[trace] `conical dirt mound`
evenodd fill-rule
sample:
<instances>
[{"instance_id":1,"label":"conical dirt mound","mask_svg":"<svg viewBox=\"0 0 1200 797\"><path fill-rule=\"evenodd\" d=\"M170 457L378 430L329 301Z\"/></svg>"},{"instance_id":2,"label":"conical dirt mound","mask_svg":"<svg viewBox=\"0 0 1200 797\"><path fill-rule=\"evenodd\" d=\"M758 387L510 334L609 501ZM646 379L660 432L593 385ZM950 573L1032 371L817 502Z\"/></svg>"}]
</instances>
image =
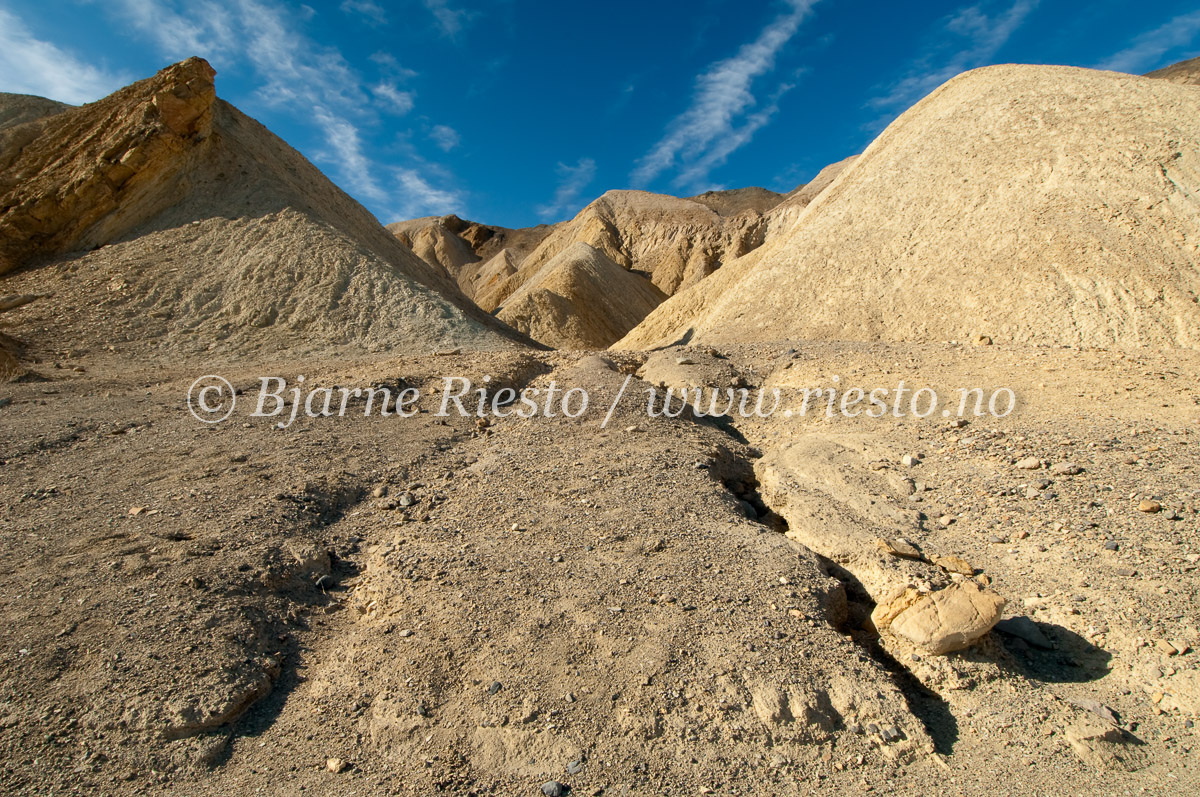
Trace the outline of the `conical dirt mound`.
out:
<instances>
[{"instance_id":1,"label":"conical dirt mound","mask_svg":"<svg viewBox=\"0 0 1200 797\"><path fill-rule=\"evenodd\" d=\"M963 340L985 335L999 341L1055 344L1200 346L1200 91L1170 82L1067 67L1001 66L972 71L952 80L900 117L801 215L792 229L661 306L618 346L638 348L684 339L709 342L816 338L858 340Z\"/></svg>"},{"instance_id":2,"label":"conical dirt mound","mask_svg":"<svg viewBox=\"0 0 1200 797\"><path fill-rule=\"evenodd\" d=\"M83 341L157 349L162 353L286 351L301 353L346 346L351 349L428 351L450 347L493 348L520 345L522 338L470 304L446 275L424 263L305 159L256 122L215 97L212 68L201 59L190 59L92 104L44 119L37 137L5 152L0 186L0 270L25 269L6 278L5 293L54 291L55 296L21 316L29 325L47 329L55 344L70 347Z\"/></svg>"},{"instance_id":3,"label":"conical dirt mound","mask_svg":"<svg viewBox=\"0 0 1200 797\"><path fill-rule=\"evenodd\" d=\"M500 319L542 343L556 348L579 349L605 348L629 331L666 297L645 278L626 270L599 251L578 241L549 262L506 303L499 315Z\"/></svg>"}]
</instances>

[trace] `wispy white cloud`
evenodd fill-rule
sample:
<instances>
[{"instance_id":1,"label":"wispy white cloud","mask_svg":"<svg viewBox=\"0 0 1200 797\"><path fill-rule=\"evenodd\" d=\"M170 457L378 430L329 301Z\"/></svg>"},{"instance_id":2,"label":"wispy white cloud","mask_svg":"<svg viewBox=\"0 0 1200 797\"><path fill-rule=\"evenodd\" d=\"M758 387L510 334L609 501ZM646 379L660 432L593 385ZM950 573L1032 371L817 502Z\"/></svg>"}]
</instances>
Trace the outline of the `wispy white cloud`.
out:
<instances>
[{"instance_id":1,"label":"wispy white cloud","mask_svg":"<svg viewBox=\"0 0 1200 797\"><path fill-rule=\"evenodd\" d=\"M986 9L995 3L982 3L962 8L939 22L938 45L915 60L902 78L888 86L884 92L868 101L868 107L887 112L885 117L875 121L874 126L882 127L891 115L904 110L948 80L963 72L989 63L1038 6L1040 0L1014 0L1008 7L989 14Z\"/></svg>"},{"instance_id":2,"label":"wispy white cloud","mask_svg":"<svg viewBox=\"0 0 1200 797\"><path fill-rule=\"evenodd\" d=\"M386 25L388 21L384 9L379 5L371 0L343 0L340 6L340 10L345 13L361 15L374 24Z\"/></svg>"},{"instance_id":3,"label":"wispy white cloud","mask_svg":"<svg viewBox=\"0 0 1200 797\"><path fill-rule=\"evenodd\" d=\"M363 152L361 137L358 128L344 119L333 115L328 109L318 107L313 110L313 117L323 133L329 152L321 153L318 159L334 164L352 191L376 202L387 203L392 198L379 184L374 175L376 171L372 162Z\"/></svg>"},{"instance_id":4,"label":"wispy white cloud","mask_svg":"<svg viewBox=\"0 0 1200 797\"><path fill-rule=\"evenodd\" d=\"M1141 34L1133 39L1129 46L1097 65L1096 68L1137 74L1151 70L1162 65L1161 60L1167 53L1192 44L1200 33L1200 10L1175 17L1159 27Z\"/></svg>"},{"instance_id":5,"label":"wispy white cloud","mask_svg":"<svg viewBox=\"0 0 1200 797\"><path fill-rule=\"evenodd\" d=\"M459 190L435 187L426 176L414 169L400 168L395 171L399 187L400 204L398 210L401 218L415 218L432 215L444 215L454 212L463 213L464 199L462 194Z\"/></svg>"},{"instance_id":6,"label":"wispy white cloud","mask_svg":"<svg viewBox=\"0 0 1200 797\"><path fill-rule=\"evenodd\" d=\"M665 172L680 169L672 183L678 187L693 186L706 180L709 171L722 163L737 148L748 142L755 132L768 122L774 113L745 115L758 103L752 88L756 79L774 70L777 56L797 32L818 0L790 0L790 10L770 22L755 40L744 45L733 57L714 63L696 78L691 105L668 125L666 134L637 164L631 176L634 185L644 186Z\"/></svg>"},{"instance_id":7,"label":"wispy white cloud","mask_svg":"<svg viewBox=\"0 0 1200 797\"><path fill-rule=\"evenodd\" d=\"M387 108L391 112L398 115L403 115L411 111L415 103L415 94L410 91L403 91L397 88L393 83L378 83L370 90Z\"/></svg>"},{"instance_id":8,"label":"wispy white cloud","mask_svg":"<svg viewBox=\"0 0 1200 797\"><path fill-rule=\"evenodd\" d=\"M457 131L450 127L445 125L435 125L431 130L428 137L444 152L449 152L460 144L461 138Z\"/></svg>"},{"instance_id":9,"label":"wispy white cloud","mask_svg":"<svg viewBox=\"0 0 1200 797\"><path fill-rule=\"evenodd\" d=\"M541 219L548 221L559 217L565 213L574 213L580 209L578 199L583 190L593 181L596 173L596 164L592 158L582 158L573 166L558 162L556 170L559 180L553 200L546 204L537 207L535 211Z\"/></svg>"},{"instance_id":10,"label":"wispy white cloud","mask_svg":"<svg viewBox=\"0 0 1200 797\"><path fill-rule=\"evenodd\" d=\"M393 80L403 82L417 77L418 73L411 69L403 67L393 54L385 52L376 52L369 56L369 60L375 63L386 76Z\"/></svg>"},{"instance_id":11,"label":"wispy white cloud","mask_svg":"<svg viewBox=\"0 0 1200 797\"><path fill-rule=\"evenodd\" d=\"M443 33L450 38L456 37L470 21L473 16L469 11L450 7L449 0L423 0L423 5L433 16Z\"/></svg>"},{"instance_id":12,"label":"wispy white cloud","mask_svg":"<svg viewBox=\"0 0 1200 797\"><path fill-rule=\"evenodd\" d=\"M766 106L747 117L744 123L716 142L700 157L683 168L674 182L698 193L708 190L719 190L724 186L707 183L708 176L712 171L725 163L731 154L749 142L757 131L768 124L779 111L779 102L783 95L795 88L795 84L785 83L779 87Z\"/></svg>"},{"instance_id":13,"label":"wispy white cloud","mask_svg":"<svg viewBox=\"0 0 1200 797\"><path fill-rule=\"evenodd\" d=\"M451 203L462 198L455 190L434 188L434 181L445 182L448 178L435 167L416 158L395 183L385 184L381 176L390 172L371 159L362 131L378 124L380 111L401 116L412 110L416 94L397 85L417 75L384 52L371 56L384 79L368 85L337 48L321 46L299 28L296 12L276 0L113 0L113 6L132 29L149 38L164 54L176 58L197 54L210 58L218 69L249 64L258 80L257 95L267 106L302 117L319 131L323 145L314 154L315 159L331 167L339 182L388 218L408 214L410 208ZM365 0L346 0L341 10L373 16L375 3Z\"/></svg>"},{"instance_id":14,"label":"wispy white cloud","mask_svg":"<svg viewBox=\"0 0 1200 797\"><path fill-rule=\"evenodd\" d=\"M110 5L130 29L151 39L162 53L175 60L180 60L197 54L212 61L233 54L238 48L237 10L229 4L210 0L202 0L184 5L173 0L114 0Z\"/></svg>"},{"instance_id":15,"label":"wispy white cloud","mask_svg":"<svg viewBox=\"0 0 1200 797\"><path fill-rule=\"evenodd\" d=\"M36 38L18 16L0 8L0 91L41 96L72 104L79 104L97 100L131 81L125 74L109 72L83 62L70 53L49 42Z\"/></svg>"}]
</instances>

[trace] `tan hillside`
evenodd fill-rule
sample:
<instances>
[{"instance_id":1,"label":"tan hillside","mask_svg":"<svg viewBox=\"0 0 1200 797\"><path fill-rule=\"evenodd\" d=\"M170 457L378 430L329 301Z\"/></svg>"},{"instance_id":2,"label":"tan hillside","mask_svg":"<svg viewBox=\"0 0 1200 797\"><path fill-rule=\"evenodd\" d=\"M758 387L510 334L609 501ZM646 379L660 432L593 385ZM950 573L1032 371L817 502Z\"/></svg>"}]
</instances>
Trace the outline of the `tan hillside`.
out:
<instances>
[{"instance_id":1,"label":"tan hillside","mask_svg":"<svg viewBox=\"0 0 1200 797\"><path fill-rule=\"evenodd\" d=\"M609 191L583 209L573 220L558 225L522 263L517 273L495 288L479 292L474 299L485 310L495 309L553 258L577 241L603 252L621 267L648 275L655 286L668 295L705 277L727 260L740 256L761 244L765 227L764 215L751 208L725 218L701 202L638 191Z\"/></svg>"},{"instance_id":2,"label":"tan hillside","mask_svg":"<svg viewBox=\"0 0 1200 797\"><path fill-rule=\"evenodd\" d=\"M732 216L748 210L753 210L761 214L765 214L777 205L785 197L777 193L760 187L746 187L748 188L714 191L710 191L688 198L710 208L722 216Z\"/></svg>"},{"instance_id":3,"label":"tan hillside","mask_svg":"<svg viewBox=\"0 0 1200 797\"><path fill-rule=\"evenodd\" d=\"M801 215L795 225L762 248L662 305L617 346L637 349L677 340L719 341L818 338L857 340L967 340L983 334L999 341L1105 346L1152 345L1200 346L1200 92L1168 82L1067 67L1001 66L972 71L952 80L901 116Z\"/></svg>"},{"instance_id":4,"label":"tan hillside","mask_svg":"<svg viewBox=\"0 0 1200 797\"><path fill-rule=\"evenodd\" d=\"M471 266L480 262L480 258L471 248L468 243L453 232L436 217L427 217L400 224L411 225L410 229L400 229L398 224L389 225L388 229L402 243L410 247L415 254L427 263L442 269L451 276L465 293L471 284Z\"/></svg>"},{"instance_id":5,"label":"tan hillside","mask_svg":"<svg viewBox=\"0 0 1200 797\"><path fill-rule=\"evenodd\" d=\"M1170 65L1162 69L1148 73L1146 77L1161 79L1185 85L1200 85L1200 57Z\"/></svg>"},{"instance_id":6,"label":"tan hillside","mask_svg":"<svg viewBox=\"0 0 1200 797\"><path fill-rule=\"evenodd\" d=\"M479 277L485 270L486 263L503 251L508 251L508 258L518 262L534 249L553 229L553 225L540 225L528 228L512 229L466 221L452 214L444 217L425 217L388 224L387 228L399 241L410 248L427 263L443 270L452 276L466 296L473 299L477 288L488 283Z\"/></svg>"},{"instance_id":7,"label":"tan hillside","mask_svg":"<svg viewBox=\"0 0 1200 797\"><path fill-rule=\"evenodd\" d=\"M556 256L509 298L498 315L501 320L541 343L557 348L578 349L604 348L622 337L666 297L645 278L624 269L603 253L584 243L578 241Z\"/></svg>"},{"instance_id":8,"label":"tan hillside","mask_svg":"<svg viewBox=\"0 0 1200 797\"><path fill-rule=\"evenodd\" d=\"M341 344L368 350L511 346L520 338L469 303L445 275L414 256L361 207L276 136L215 96L211 66L192 58L94 103L45 119L41 133L20 147L0 174L0 268L29 267L6 278L4 292L54 292L54 297L18 314L31 327L45 327L69 348L91 337L108 344L151 342L160 352L286 350L311 351Z\"/></svg>"},{"instance_id":9,"label":"tan hillside","mask_svg":"<svg viewBox=\"0 0 1200 797\"><path fill-rule=\"evenodd\" d=\"M491 286L495 285L516 273L520 263L519 253L505 247L489 259L475 266L472 272L471 283L471 289L465 292L472 297Z\"/></svg>"}]
</instances>

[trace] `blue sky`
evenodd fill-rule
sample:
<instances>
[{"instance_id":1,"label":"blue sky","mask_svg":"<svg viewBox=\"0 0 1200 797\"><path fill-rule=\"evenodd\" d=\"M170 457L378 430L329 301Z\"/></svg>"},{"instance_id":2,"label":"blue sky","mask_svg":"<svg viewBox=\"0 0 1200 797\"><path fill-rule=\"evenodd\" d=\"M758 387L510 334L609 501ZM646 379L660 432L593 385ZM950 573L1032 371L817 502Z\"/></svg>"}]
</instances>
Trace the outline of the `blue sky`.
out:
<instances>
[{"instance_id":1,"label":"blue sky","mask_svg":"<svg viewBox=\"0 0 1200 797\"><path fill-rule=\"evenodd\" d=\"M0 0L0 91L38 94L76 103L89 101L184 57L201 54L218 69L217 91L300 150L383 221L450 212L488 223L518 226L561 220L609 188L640 188L679 195L752 185L788 191L829 163L860 151L895 116L956 72L994 62L1059 63L1141 73L1200 54L1200 11L1193 0L1091 0L996 0L910 3L831 0L710 0L579 3L561 0L333 0L303 4L259 0Z\"/></svg>"}]
</instances>

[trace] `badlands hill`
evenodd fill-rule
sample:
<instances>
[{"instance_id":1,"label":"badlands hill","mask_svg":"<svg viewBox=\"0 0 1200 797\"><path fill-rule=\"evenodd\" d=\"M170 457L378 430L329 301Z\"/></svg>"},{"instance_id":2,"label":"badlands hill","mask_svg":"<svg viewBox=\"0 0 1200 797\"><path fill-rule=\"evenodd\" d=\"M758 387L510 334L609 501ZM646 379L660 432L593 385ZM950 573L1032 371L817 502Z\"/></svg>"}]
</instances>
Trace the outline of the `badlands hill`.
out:
<instances>
[{"instance_id":1,"label":"badlands hill","mask_svg":"<svg viewBox=\"0 0 1200 797\"><path fill-rule=\"evenodd\" d=\"M13 94L0 92L0 133L10 128L50 116L69 109L69 105L48 99L31 95ZM5 148L0 144L0 149Z\"/></svg>"},{"instance_id":2,"label":"badlands hill","mask_svg":"<svg viewBox=\"0 0 1200 797\"><path fill-rule=\"evenodd\" d=\"M666 302L617 345L626 349L656 346L683 339L704 342L798 338L919 341L990 337L999 341L1099 346L1132 345L1200 347L1200 93L1194 87L1124 75L1065 67L999 66L970 71L948 82L896 120L784 231L761 248Z\"/></svg>"},{"instance_id":3,"label":"badlands hill","mask_svg":"<svg viewBox=\"0 0 1200 797\"><path fill-rule=\"evenodd\" d=\"M521 345L524 339L470 304L441 270L432 268L392 237L371 215L280 139L216 96L211 66L193 57L97 102L8 128L0 166L0 273L9 272L3 292L55 294L22 311L23 326L44 328L66 348L102 344L158 347L161 354L194 352L311 351L348 346L352 350L402 349L424 351L462 346L493 348Z\"/></svg>"},{"instance_id":4,"label":"badlands hill","mask_svg":"<svg viewBox=\"0 0 1200 797\"><path fill-rule=\"evenodd\" d=\"M482 308L490 310L500 306L547 263L574 243L581 242L601 251L622 267L645 274L659 290L669 295L702 279L728 260L736 258L762 244L766 224L762 214L752 207L725 217L705 203L641 191L609 191L586 207L570 221L557 225L522 263L516 273L493 288L479 293L475 298Z\"/></svg>"},{"instance_id":5,"label":"badlands hill","mask_svg":"<svg viewBox=\"0 0 1200 797\"><path fill-rule=\"evenodd\" d=\"M1200 85L1200 57L1198 57L1163 68L1147 74L1146 77L1161 79L1187 85Z\"/></svg>"},{"instance_id":6,"label":"badlands hill","mask_svg":"<svg viewBox=\"0 0 1200 797\"><path fill-rule=\"evenodd\" d=\"M552 229L551 225L540 225L528 228L513 229L467 221L452 214L444 217L426 217L389 224L386 228L400 241L426 262L450 274L467 297L474 299L476 293L508 275L498 273L490 261L503 255L498 262L518 262L531 252Z\"/></svg>"},{"instance_id":7,"label":"badlands hill","mask_svg":"<svg viewBox=\"0 0 1200 797\"><path fill-rule=\"evenodd\" d=\"M766 214L781 202L784 196L772 191L758 187L748 187L739 189L710 191L688 198L692 201L701 203L715 211L721 216L732 216L751 210L761 214Z\"/></svg>"},{"instance_id":8,"label":"badlands hill","mask_svg":"<svg viewBox=\"0 0 1200 797\"><path fill-rule=\"evenodd\" d=\"M511 296L500 311L499 318L537 341L556 348L604 348L622 337L665 299L665 295L646 279L621 267L605 254L582 242L576 242L553 258Z\"/></svg>"},{"instance_id":9,"label":"badlands hill","mask_svg":"<svg viewBox=\"0 0 1200 797\"><path fill-rule=\"evenodd\" d=\"M426 262L449 275L469 299L504 320L521 319L520 330L542 329L541 343L564 348L591 348L607 346L621 336L608 338L613 330L628 328L632 312L649 312L664 296L696 282L726 262L761 246L784 196L760 187L711 192L685 199L639 191L610 191L583 209L575 218L558 224L516 229L487 226L453 216L420 218L388 225L388 230ZM632 281L621 276L602 300L595 292L597 272L589 266L587 280L567 279L556 281L556 302L531 301L531 295L546 296L522 290L561 266L560 256L573 251L567 262L590 250L604 254L604 259L637 276ZM586 319L560 327L563 307L589 308ZM618 287L633 287L634 302L622 304ZM788 208L801 208L812 197L807 195L789 201ZM520 309L509 309L518 293L522 302ZM610 318L602 318L603 311L620 310ZM535 318L540 311L551 312L552 317ZM586 286L587 295L570 292Z\"/></svg>"}]
</instances>

